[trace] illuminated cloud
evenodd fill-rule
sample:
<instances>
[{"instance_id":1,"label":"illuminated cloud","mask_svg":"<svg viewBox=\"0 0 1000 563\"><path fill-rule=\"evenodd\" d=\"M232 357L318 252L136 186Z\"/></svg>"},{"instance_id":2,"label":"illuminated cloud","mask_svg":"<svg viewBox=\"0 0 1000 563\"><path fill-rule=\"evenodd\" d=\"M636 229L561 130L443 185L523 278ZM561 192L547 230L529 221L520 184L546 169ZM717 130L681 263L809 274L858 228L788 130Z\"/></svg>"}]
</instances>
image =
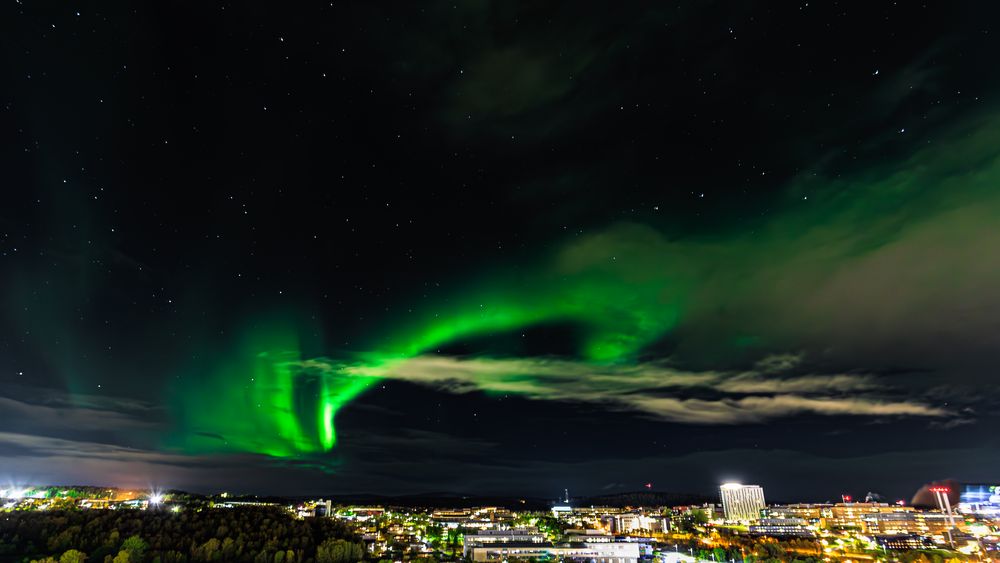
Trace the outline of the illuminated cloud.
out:
<instances>
[{"instance_id":1,"label":"illuminated cloud","mask_svg":"<svg viewBox=\"0 0 1000 563\"><path fill-rule=\"evenodd\" d=\"M808 397L797 395L785 394L770 396L753 396L712 401L700 399L682 399L658 397L637 397L625 403L654 415L674 422L708 424L734 424L760 422L774 418L803 414L835 416L868 416L872 417L901 416L943 417L950 416L949 411L917 403L903 402L881 402L876 400L859 398Z\"/></svg>"},{"instance_id":2,"label":"illuminated cloud","mask_svg":"<svg viewBox=\"0 0 1000 563\"><path fill-rule=\"evenodd\" d=\"M737 424L802 414L882 417L891 416L950 417L949 411L919 402L881 399L875 392L881 388L868 376L843 374L825 375L777 376L758 371L732 373L679 371L657 363L597 366L583 362L529 358L503 359L420 356L376 367L329 365L330 369L360 376L403 380L454 393L481 391L493 394L514 394L537 400L597 403L612 409L636 411L672 422L691 424ZM692 390L713 391L719 396L711 399L689 397ZM309 366L323 365L323 361L313 360ZM795 365L786 361L783 370ZM757 364L768 368L770 362Z\"/></svg>"}]
</instances>

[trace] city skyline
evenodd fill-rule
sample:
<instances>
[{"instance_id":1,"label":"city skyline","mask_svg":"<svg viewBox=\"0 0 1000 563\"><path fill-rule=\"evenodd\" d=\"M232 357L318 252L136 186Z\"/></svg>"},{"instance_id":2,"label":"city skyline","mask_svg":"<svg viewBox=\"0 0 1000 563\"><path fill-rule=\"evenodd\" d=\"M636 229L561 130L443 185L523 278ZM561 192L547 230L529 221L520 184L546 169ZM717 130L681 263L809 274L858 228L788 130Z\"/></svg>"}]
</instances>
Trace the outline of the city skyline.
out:
<instances>
[{"instance_id":1,"label":"city skyline","mask_svg":"<svg viewBox=\"0 0 1000 563\"><path fill-rule=\"evenodd\" d=\"M78 562L91 558L108 561L188 560L307 561L334 563L368 560L437 562L441 560L482 561L575 561L583 563L723 563L773 563L849 561L993 561L1000 545L993 524L1000 513L1000 485L966 485L958 505L932 508L873 502L762 504L754 511L737 514L747 501L761 500L759 487L726 482L720 486L721 503L568 506L560 502L548 508L523 504L399 505L388 499L373 502L336 500L328 498L294 499L240 497L225 493L201 497L178 492L60 489L17 491L17 497L1 489L0 549L6 554L54 554L43 561ZM121 520L126 518L130 535L122 541ZM937 484L929 489L936 493L954 492ZM62 530L53 535L48 525ZM80 534L84 522L89 533Z\"/></svg>"},{"instance_id":2,"label":"city skyline","mask_svg":"<svg viewBox=\"0 0 1000 563\"><path fill-rule=\"evenodd\" d=\"M785 499L767 502L761 485L730 482L718 484L715 495L652 490L647 484L646 489L606 495L573 495L565 488L559 497L537 498L527 497L453 496L429 494L402 495L397 497L364 494L334 495L322 502L346 505L368 502L383 504L405 501L401 506L455 508L464 506L475 508L499 502L530 510L543 506L557 517L590 508L610 507L639 508L646 506L714 506L721 518L734 522L767 518L763 510L776 507L867 506L903 507L907 510L920 509L993 517L1000 514L1000 484L943 482L928 482L914 494L912 501L888 499L869 491L864 497L843 493L838 498L821 501L801 499ZM227 490L204 493L155 486L143 489L107 485L23 484L0 487L0 499L14 502L68 497L79 501L80 497L108 498L159 505L170 498L183 497L220 499L226 502L250 499L301 499L316 495L287 496ZM528 499L535 505L527 506Z\"/></svg>"},{"instance_id":3,"label":"city skyline","mask_svg":"<svg viewBox=\"0 0 1000 563\"><path fill-rule=\"evenodd\" d=\"M81 483L283 495L447 493L555 498L565 489L591 496L648 490L715 495L720 482L757 483L774 499L835 500L846 494L908 500L928 482L995 483L1000 456L994 383L1000 343L1000 78L990 71L1000 38L991 25L1000 7L947 2L669 3L649 6L569 2L340 2L298 6L250 1L190 5L46 5L13 1L0 10L4 186L0 214L0 488L33 483Z\"/></svg>"},{"instance_id":4,"label":"city skyline","mask_svg":"<svg viewBox=\"0 0 1000 563\"><path fill-rule=\"evenodd\" d=\"M961 483L948 480L927 482L907 498L890 498L872 490L861 494L846 490L828 494L821 500L814 498L784 498L772 503L764 502L763 487L756 484L747 485L730 481L716 484L714 491L701 491L679 487L665 490L654 488L651 482L638 489L609 493L602 491L570 491L567 487L557 494L534 496L511 491L480 494L462 494L445 490L389 495L368 491L352 491L348 493L326 492L333 498L385 502L391 499L415 502L432 501L433 505L448 506L449 499L461 499L463 504L479 502L492 502L502 499L514 503L527 501L551 505L556 510L573 508L582 502L621 502L615 499L646 499L650 502L672 502L680 504L715 503L726 512L727 491L756 489L749 495L760 499L760 506L802 503L818 504L851 503L881 503L904 506L937 507L943 509L942 495L948 495L953 506L1000 503L1000 486L980 483ZM280 494L262 489L256 490L241 490L229 488L206 490L176 488L166 484L151 484L145 488L109 483L67 483L17 482L7 481L0 489L0 499L14 499L31 498L33 493L65 489L84 488L90 490L129 491L130 498L162 499L164 495L181 493L206 496L280 498L299 498L314 497L318 494ZM743 497L737 494L736 502L743 502Z\"/></svg>"},{"instance_id":5,"label":"city skyline","mask_svg":"<svg viewBox=\"0 0 1000 563\"><path fill-rule=\"evenodd\" d=\"M912 506L869 499L826 503L765 503L762 487L731 482L719 484L719 501L572 504L569 493L547 506L511 500L462 498L464 505L420 501L399 504L392 498L360 499L244 497L225 492L203 497L178 491L135 491L98 488L37 488L14 491L0 489L0 509L7 514L0 522L0 544L7 553L63 553L61 560L83 561L88 555L73 547L83 547L99 559L125 558L143 560L160 558L203 560L226 559L307 560L314 552L318 563L353 561L376 558L431 563L444 559L470 562L503 559L523 561L557 559L595 563L678 563L765 562L864 560L889 562L895 559L978 561L993 560L1000 549L995 524L1000 508L1000 485L932 483L923 488L937 497L932 506ZM106 528L124 512L134 534L120 543L120 534L105 542L68 522L87 522L87 529ZM288 526L311 537L262 543L246 522L259 521L258 532L284 534ZM66 528L40 548L34 540L45 522ZM171 533L178 525L188 528L196 537ZM235 539L230 533L232 524L244 530ZM269 526L275 519L285 524L276 530Z\"/></svg>"}]
</instances>

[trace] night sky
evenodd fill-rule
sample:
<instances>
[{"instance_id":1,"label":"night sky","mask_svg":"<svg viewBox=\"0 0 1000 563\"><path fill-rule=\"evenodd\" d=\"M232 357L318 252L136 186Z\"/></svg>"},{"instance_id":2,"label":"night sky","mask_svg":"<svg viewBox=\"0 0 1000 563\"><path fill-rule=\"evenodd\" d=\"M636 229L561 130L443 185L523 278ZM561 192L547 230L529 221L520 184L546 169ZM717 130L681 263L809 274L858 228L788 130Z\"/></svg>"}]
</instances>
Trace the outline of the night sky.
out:
<instances>
[{"instance_id":1,"label":"night sky","mask_svg":"<svg viewBox=\"0 0 1000 563\"><path fill-rule=\"evenodd\" d=\"M1000 6L949 1L599 3L595 2L47 3L11 0L0 11L0 482L122 485L282 494L451 492L543 496L655 490L710 493L722 479L759 483L772 500L821 500L870 491L907 500L921 484L939 478L984 482L1000 478L995 382L1000 343Z\"/></svg>"}]
</instances>

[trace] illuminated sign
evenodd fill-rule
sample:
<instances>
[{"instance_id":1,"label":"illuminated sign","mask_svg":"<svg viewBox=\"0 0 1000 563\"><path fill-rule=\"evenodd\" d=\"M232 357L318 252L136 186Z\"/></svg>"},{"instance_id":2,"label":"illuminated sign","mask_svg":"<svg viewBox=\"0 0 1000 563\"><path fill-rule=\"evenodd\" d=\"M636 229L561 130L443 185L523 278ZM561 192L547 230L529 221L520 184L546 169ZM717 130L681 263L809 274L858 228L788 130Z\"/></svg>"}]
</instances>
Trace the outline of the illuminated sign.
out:
<instances>
[{"instance_id":1,"label":"illuminated sign","mask_svg":"<svg viewBox=\"0 0 1000 563\"><path fill-rule=\"evenodd\" d=\"M968 513L995 514L1000 514L1000 485L974 484L968 484L964 486L960 495L959 510Z\"/></svg>"}]
</instances>

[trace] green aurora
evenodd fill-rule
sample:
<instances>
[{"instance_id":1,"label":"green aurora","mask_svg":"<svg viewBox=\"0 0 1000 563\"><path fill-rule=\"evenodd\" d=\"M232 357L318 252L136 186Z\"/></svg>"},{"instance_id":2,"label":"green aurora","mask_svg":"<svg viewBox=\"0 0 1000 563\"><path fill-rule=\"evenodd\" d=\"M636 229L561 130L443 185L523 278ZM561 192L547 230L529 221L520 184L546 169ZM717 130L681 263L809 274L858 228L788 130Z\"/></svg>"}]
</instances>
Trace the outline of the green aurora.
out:
<instances>
[{"instance_id":1,"label":"green aurora","mask_svg":"<svg viewBox=\"0 0 1000 563\"><path fill-rule=\"evenodd\" d=\"M173 396L178 429L170 444L187 452L254 452L282 458L325 453L336 445L334 422L337 412L391 372L393 364L468 339L515 332L543 324L566 323L579 329L579 358L596 365L628 364L675 329L724 312L726 330L706 337L713 354L758 343L794 347L809 317L821 315L876 331L883 314L929 303L931 295L975 292L1000 282L995 260L976 259L998 242L996 228L1000 213L1000 143L996 142L1000 119L992 114L902 158L848 175L805 173L788 185L774 213L749 226L723 234L672 239L663 234L670 229L626 222L567 240L563 247L522 273L495 276L382 329L365 352L337 358L307 357L300 350L301 327L279 321L257 322L224 361L196 379L182 379ZM852 305L861 279L870 295L887 294L883 310Z\"/></svg>"}]
</instances>

